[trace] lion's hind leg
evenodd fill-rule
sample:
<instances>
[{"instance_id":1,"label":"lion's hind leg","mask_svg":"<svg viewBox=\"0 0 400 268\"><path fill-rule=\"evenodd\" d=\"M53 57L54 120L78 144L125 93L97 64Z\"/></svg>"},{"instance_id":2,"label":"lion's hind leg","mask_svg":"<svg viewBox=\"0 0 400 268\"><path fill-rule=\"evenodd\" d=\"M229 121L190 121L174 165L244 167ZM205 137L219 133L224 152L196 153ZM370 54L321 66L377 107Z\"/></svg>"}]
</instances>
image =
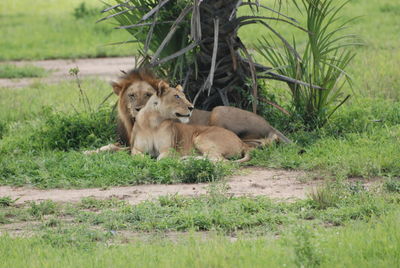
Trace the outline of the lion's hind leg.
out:
<instances>
[{"instance_id":1,"label":"lion's hind leg","mask_svg":"<svg viewBox=\"0 0 400 268\"><path fill-rule=\"evenodd\" d=\"M269 136L271 137L266 138L250 139L243 139L243 142L249 146L251 148L256 148L268 146L272 144L273 142L277 142L279 141L279 137L275 134L273 134Z\"/></svg>"},{"instance_id":2,"label":"lion's hind leg","mask_svg":"<svg viewBox=\"0 0 400 268\"><path fill-rule=\"evenodd\" d=\"M215 161L224 161L230 158L236 157L244 154L247 147L239 138L237 135L230 131L222 128L216 127L211 127L198 135L194 140L194 145L197 150L203 155L207 156L210 160Z\"/></svg>"},{"instance_id":3,"label":"lion's hind leg","mask_svg":"<svg viewBox=\"0 0 400 268\"><path fill-rule=\"evenodd\" d=\"M222 153L221 152L221 145L216 143L215 141L211 139L206 135L198 135L194 140L194 146L197 151L201 154L204 159L204 157L214 162L220 161L224 161L226 160Z\"/></svg>"}]
</instances>

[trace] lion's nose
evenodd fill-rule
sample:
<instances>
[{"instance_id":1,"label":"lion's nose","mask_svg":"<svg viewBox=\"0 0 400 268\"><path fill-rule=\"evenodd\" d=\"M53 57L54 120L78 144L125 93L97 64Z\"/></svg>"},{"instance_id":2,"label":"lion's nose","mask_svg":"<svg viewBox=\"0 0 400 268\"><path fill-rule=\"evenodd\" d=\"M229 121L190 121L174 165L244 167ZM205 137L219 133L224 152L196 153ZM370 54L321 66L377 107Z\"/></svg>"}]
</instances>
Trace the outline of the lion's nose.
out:
<instances>
[{"instance_id":1,"label":"lion's nose","mask_svg":"<svg viewBox=\"0 0 400 268\"><path fill-rule=\"evenodd\" d=\"M188 107L189 111L191 111L195 108L193 106L189 106L191 107Z\"/></svg>"}]
</instances>

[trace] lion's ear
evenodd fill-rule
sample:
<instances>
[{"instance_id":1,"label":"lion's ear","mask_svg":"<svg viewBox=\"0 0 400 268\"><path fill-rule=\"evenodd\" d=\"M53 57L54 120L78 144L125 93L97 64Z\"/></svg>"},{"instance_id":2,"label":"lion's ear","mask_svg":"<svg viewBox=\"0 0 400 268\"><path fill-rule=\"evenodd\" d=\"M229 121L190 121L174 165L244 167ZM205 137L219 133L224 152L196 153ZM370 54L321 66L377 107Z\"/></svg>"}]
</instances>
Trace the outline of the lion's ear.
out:
<instances>
[{"instance_id":1,"label":"lion's ear","mask_svg":"<svg viewBox=\"0 0 400 268\"><path fill-rule=\"evenodd\" d=\"M181 85L177 85L176 88L178 90L182 92L183 92L183 87Z\"/></svg>"},{"instance_id":2,"label":"lion's ear","mask_svg":"<svg viewBox=\"0 0 400 268\"><path fill-rule=\"evenodd\" d=\"M113 90L116 95L119 95L122 89L122 87L120 83L113 81L111 82L110 83L111 87L112 85Z\"/></svg>"},{"instance_id":3,"label":"lion's ear","mask_svg":"<svg viewBox=\"0 0 400 268\"><path fill-rule=\"evenodd\" d=\"M159 97L163 95L169 87L169 84L164 81L160 81L158 84L157 88L156 92L157 90L157 96L159 96Z\"/></svg>"}]
</instances>

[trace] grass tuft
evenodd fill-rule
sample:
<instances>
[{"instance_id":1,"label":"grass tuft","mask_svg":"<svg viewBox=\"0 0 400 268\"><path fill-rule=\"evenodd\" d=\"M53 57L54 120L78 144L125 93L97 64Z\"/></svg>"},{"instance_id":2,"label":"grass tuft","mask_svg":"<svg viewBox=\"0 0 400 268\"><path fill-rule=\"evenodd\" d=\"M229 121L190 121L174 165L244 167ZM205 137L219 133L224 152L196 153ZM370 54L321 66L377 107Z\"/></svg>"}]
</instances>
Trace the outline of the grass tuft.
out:
<instances>
[{"instance_id":1,"label":"grass tuft","mask_svg":"<svg viewBox=\"0 0 400 268\"><path fill-rule=\"evenodd\" d=\"M43 112L44 120L44 125L32 135L33 142L41 144L44 149L57 150L64 150L64 151L83 148L94 148L112 142L115 138L115 116L110 109L104 107L95 112L78 112L70 114L64 113L56 113L50 110L46 110Z\"/></svg>"}]
</instances>

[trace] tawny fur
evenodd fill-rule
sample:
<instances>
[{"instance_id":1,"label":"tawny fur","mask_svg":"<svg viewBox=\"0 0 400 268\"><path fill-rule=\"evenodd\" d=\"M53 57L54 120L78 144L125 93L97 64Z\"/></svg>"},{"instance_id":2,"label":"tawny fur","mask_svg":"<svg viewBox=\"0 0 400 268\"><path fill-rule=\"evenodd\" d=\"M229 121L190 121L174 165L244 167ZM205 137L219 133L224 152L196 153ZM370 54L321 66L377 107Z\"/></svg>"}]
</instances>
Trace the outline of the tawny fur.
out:
<instances>
[{"instance_id":1,"label":"tawny fur","mask_svg":"<svg viewBox=\"0 0 400 268\"><path fill-rule=\"evenodd\" d=\"M176 121L186 122L193 109L193 105L188 101L182 91L176 88L173 88L161 86L157 91L157 93L151 97L145 107L137 114L135 123L132 131L131 146L131 154L137 154L148 153L159 159L169 156L172 150L176 150L181 156L186 156L196 151L214 161L218 161L242 155L244 157L237 162L241 162L249 160L249 147L244 143L240 139L237 135L230 131L219 127L215 127L183 124Z\"/></svg>"},{"instance_id":2,"label":"tawny fur","mask_svg":"<svg viewBox=\"0 0 400 268\"><path fill-rule=\"evenodd\" d=\"M121 143L124 143L129 146L129 137L131 137L131 132L135 119L135 117L139 110L144 107L148 100L155 92L155 88L157 88L160 83L166 83L161 80L156 78L149 70L141 68L143 69L135 69L130 71L118 79L118 81L111 83L114 92L118 97L118 134L121 138Z\"/></svg>"},{"instance_id":3,"label":"tawny fur","mask_svg":"<svg viewBox=\"0 0 400 268\"><path fill-rule=\"evenodd\" d=\"M122 146L120 150L125 150L124 146L130 146L130 141L131 133L138 111L145 106L150 97L149 95L155 94L157 86L161 83L165 86L169 86L167 82L156 78L148 69L134 69L121 77L115 82L111 83L114 93L118 95L118 113L117 132L120 145L117 144L104 146L97 150L84 152L87 153L93 153L103 151L118 151L115 146ZM280 132L274 128L263 118L253 113L233 107L223 106L217 106L212 111L194 110L188 124L197 125L218 126L230 130L240 137L243 141L252 147L264 146L276 141L288 143L292 142ZM129 94L136 95L134 99L129 98Z\"/></svg>"}]
</instances>

